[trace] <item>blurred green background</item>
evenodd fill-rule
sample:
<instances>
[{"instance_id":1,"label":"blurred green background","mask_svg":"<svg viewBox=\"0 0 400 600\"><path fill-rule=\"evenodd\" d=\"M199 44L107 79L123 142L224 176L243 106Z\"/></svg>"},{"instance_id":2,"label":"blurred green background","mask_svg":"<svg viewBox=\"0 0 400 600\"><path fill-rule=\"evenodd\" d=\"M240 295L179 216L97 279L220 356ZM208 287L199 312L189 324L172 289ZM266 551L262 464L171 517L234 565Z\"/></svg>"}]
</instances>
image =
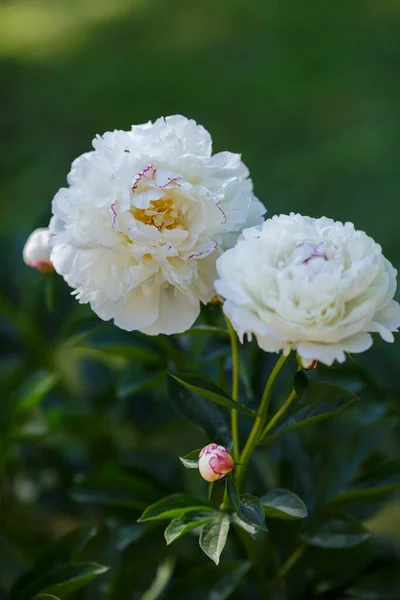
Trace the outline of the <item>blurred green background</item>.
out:
<instances>
[{"instance_id":1,"label":"blurred green background","mask_svg":"<svg viewBox=\"0 0 400 600\"><path fill-rule=\"evenodd\" d=\"M4 599L13 580L31 566L35 558L53 537L84 523L98 527L94 542L85 547L84 558L113 566L105 587L101 584L76 598L90 600L126 598L154 600L158 595L144 595L156 576L157 566L174 556L178 576L194 565L208 563L191 540L167 550L160 530L147 532L134 521L146 505L166 494L181 490L204 494L203 483L181 468L176 458L211 439L183 425L162 392L164 370L194 364L216 377L216 364L224 365L229 379L229 348L225 339L155 338L125 334L93 317L88 308L76 304L62 280L44 277L24 266L20 252L30 230L49 223L51 198L64 183L72 159L91 148L91 139L98 133L178 113L195 119L211 132L215 150L239 151L250 169L256 193L271 214L294 211L352 221L382 244L386 256L398 267L400 263L400 77L400 5L398 0L321 1L266 0L0 0L0 200L1 204L0 243L3 258L0 273L0 485L0 599ZM341 368L317 370L311 377L341 383L364 398L364 407L306 437L292 437L270 457L260 456L250 479L251 488L286 485L312 503L313 492L339 434L347 439L367 424L400 417L399 341L393 346L378 343L370 352ZM256 361L254 344L242 351L250 376L242 381L242 393L252 406L276 357L266 356ZM395 500L381 512L379 503L358 510L357 517L368 520L374 532L400 538L400 512ZM399 425L390 434L366 433L377 445L375 460L396 460L400 457ZM289 598L311 600L311 592L296 580ZM315 567L316 581L325 584L331 556ZM343 574L355 558L344 553L337 571ZM287 552L285 532L277 531L282 556ZM258 598L250 582L245 598ZM204 320L217 323L216 308ZM237 556L236 547L228 548L228 558ZM338 597L327 587L328 600Z\"/></svg>"},{"instance_id":2,"label":"blurred green background","mask_svg":"<svg viewBox=\"0 0 400 600\"><path fill-rule=\"evenodd\" d=\"M392 261L400 262L398 227L400 216L400 80L398 73L400 58L400 7L397 0L348 0L339 2L280 0L190 0L3 0L0 4L1 134L3 149L1 181L2 233L19 230L28 233L34 226L46 224L52 195L63 185L72 159L88 149L95 134L179 112L202 123L213 135L215 152L225 149L241 153L252 174L256 192L271 213L294 211L352 221L379 241Z\"/></svg>"}]
</instances>

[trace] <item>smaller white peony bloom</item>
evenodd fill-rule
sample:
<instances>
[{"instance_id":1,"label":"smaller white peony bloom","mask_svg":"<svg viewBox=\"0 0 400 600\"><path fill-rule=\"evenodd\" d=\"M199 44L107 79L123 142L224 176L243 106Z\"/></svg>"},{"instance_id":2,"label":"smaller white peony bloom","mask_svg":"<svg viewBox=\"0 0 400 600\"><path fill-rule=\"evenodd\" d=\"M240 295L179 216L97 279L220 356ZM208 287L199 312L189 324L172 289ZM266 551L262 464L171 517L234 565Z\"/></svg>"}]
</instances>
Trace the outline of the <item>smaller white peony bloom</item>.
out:
<instances>
[{"instance_id":1,"label":"smaller white peony bloom","mask_svg":"<svg viewBox=\"0 0 400 600\"><path fill-rule=\"evenodd\" d=\"M303 364L309 366L316 360L330 366L335 360L343 363L346 352L357 353L367 350L372 344L371 332L378 332L386 342L393 342L393 333L400 325L400 305L393 299L396 289L396 271L388 260L383 256L381 247L363 232L355 230L354 224L337 222L325 217L318 219L291 214L272 217L261 226L246 229L235 247L224 253L216 262L220 279L215 283L216 291L225 298L224 310L242 341L244 334L256 336L259 345L264 351L274 352L296 350Z\"/></svg>"},{"instance_id":2,"label":"smaller white peony bloom","mask_svg":"<svg viewBox=\"0 0 400 600\"><path fill-rule=\"evenodd\" d=\"M23 251L23 258L25 263L29 266L43 273L50 273L54 271L54 268L50 259L52 234L50 232L48 228L38 228L31 233L26 242Z\"/></svg>"},{"instance_id":3,"label":"smaller white peony bloom","mask_svg":"<svg viewBox=\"0 0 400 600\"><path fill-rule=\"evenodd\" d=\"M201 451L199 457L199 472L202 478L209 482L214 482L222 479L234 469L235 464L232 455L225 447L213 443L204 447Z\"/></svg>"},{"instance_id":4,"label":"smaller white peony bloom","mask_svg":"<svg viewBox=\"0 0 400 600\"><path fill-rule=\"evenodd\" d=\"M200 312L200 302L208 303L214 294L213 285L216 275L215 263L221 251L234 245L243 227L261 223L265 209L252 193L252 185L247 168L236 153L224 152L212 155L211 135L194 121L179 115L132 127L129 131L108 132L93 139L94 150L75 159L68 177L69 188L59 190L53 201L53 216L50 227L55 236L52 259L56 270L76 292L80 303L88 303L103 320L113 319L117 326L128 331L139 330L149 335L178 333L189 329Z\"/></svg>"}]
</instances>

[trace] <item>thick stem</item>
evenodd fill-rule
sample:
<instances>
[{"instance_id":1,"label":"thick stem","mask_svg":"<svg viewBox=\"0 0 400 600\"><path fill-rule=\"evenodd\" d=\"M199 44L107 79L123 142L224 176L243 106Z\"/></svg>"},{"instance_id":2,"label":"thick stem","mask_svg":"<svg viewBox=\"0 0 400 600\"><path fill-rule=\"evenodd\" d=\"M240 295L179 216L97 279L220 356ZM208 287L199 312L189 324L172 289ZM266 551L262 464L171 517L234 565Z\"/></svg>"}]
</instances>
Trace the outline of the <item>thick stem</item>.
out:
<instances>
[{"instance_id":1,"label":"thick stem","mask_svg":"<svg viewBox=\"0 0 400 600\"><path fill-rule=\"evenodd\" d=\"M291 404L296 397L296 392L293 390L286 401L273 417L271 419L263 431L261 435L260 442L264 438L275 425L283 414L284 414Z\"/></svg>"},{"instance_id":2,"label":"thick stem","mask_svg":"<svg viewBox=\"0 0 400 600\"><path fill-rule=\"evenodd\" d=\"M228 318L224 315L231 343L232 359L232 391L231 395L233 400L237 402L239 395L239 357L238 338ZM231 410L231 423L233 443L233 456L236 463L238 461L240 452L239 439L238 414L238 410Z\"/></svg>"},{"instance_id":3,"label":"thick stem","mask_svg":"<svg viewBox=\"0 0 400 600\"><path fill-rule=\"evenodd\" d=\"M282 354L275 365L266 385L255 422L249 436L241 456L236 480L239 491L241 491L246 473L249 461L256 447L260 441L264 426L267 418L272 390L281 370L288 358L289 354L287 355Z\"/></svg>"}]
</instances>

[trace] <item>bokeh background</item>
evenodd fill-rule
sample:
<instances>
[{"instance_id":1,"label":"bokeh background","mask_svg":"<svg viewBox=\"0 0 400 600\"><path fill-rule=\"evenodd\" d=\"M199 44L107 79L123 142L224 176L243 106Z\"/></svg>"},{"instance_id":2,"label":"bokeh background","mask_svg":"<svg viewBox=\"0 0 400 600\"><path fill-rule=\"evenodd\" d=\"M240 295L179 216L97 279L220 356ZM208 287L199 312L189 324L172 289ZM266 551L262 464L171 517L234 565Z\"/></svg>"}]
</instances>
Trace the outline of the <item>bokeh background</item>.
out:
<instances>
[{"instance_id":1,"label":"bokeh background","mask_svg":"<svg viewBox=\"0 0 400 600\"><path fill-rule=\"evenodd\" d=\"M99 504L111 506L110 489L137 497L136 511L152 500L187 484L176 462L176 453L184 454L205 439L193 430L182 432L182 424L152 389L160 383L169 341L128 336L98 322L85 307L75 305L62 281L45 279L22 264L22 246L31 229L48 224L52 196L63 185L72 160L89 149L95 134L177 113L193 118L211 131L215 151L228 150L241 153L252 174L256 195L265 203L269 215L293 211L351 221L377 240L395 266L400 267L400 6L397 0L296 1L286 0L0 0L0 125L1 129L0 204L1 289L0 308L2 419L2 510L0 516L0 597L4 598L11 581L32 563L33 557L55 536L99 514L76 507L76 500L89 503L97 489ZM398 342L390 348L378 344L350 373L339 371L339 377L357 392L367 389L369 400L395 402L400 396L397 374L400 354ZM125 573L115 589L115 598L127 597L126 588L140 590L132 598L141 598L155 574L135 571L131 563L137 552L162 562L165 551L160 533L131 551L129 577ZM400 537L400 522L394 502L389 512L368 514L377 529ZM119 554L141 535L123 512L118 515ZM194 350L207 370L228 351L220 345L210 353L200 341ZM16 417L11 406L38 385L39 393L28 401L26 415ZM157 469L157 486L144 480L158 456L164 464ZM87 475L95 478L72 499L69 490ZM89 556L107 562L104 539L102 552L97 545ZM391 441L385 450L391 458L400 458L399 447ZM120 470L122 463L133 478L127 482ZM99 599L98 588L88 598ZM125 505L118 496L113 505ZM200 560L194 548L188 554Z\"/></svg>"}]
</instances>

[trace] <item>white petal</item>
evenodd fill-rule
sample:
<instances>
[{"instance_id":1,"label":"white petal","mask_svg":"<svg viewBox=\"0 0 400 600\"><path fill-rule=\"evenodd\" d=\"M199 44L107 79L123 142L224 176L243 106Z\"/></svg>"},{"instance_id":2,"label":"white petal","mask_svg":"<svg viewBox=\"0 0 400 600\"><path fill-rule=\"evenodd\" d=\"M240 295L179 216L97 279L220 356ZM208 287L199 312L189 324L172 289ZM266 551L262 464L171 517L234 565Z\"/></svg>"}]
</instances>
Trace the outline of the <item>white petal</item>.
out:
<instances>
[{"instance_id":1,"label":"white petal","mask_svg":"<svg viewBox=\"0 0 400 600\"><path fill-rule=\"evenodd\" d=\"M200 302L189 295L181 292L176 288L170 286L161 289L158 317L151 326L137 327L144 333L150 335L182 333L190 328L198 316L200 311Z\"/></svg>"}]
</instances>

